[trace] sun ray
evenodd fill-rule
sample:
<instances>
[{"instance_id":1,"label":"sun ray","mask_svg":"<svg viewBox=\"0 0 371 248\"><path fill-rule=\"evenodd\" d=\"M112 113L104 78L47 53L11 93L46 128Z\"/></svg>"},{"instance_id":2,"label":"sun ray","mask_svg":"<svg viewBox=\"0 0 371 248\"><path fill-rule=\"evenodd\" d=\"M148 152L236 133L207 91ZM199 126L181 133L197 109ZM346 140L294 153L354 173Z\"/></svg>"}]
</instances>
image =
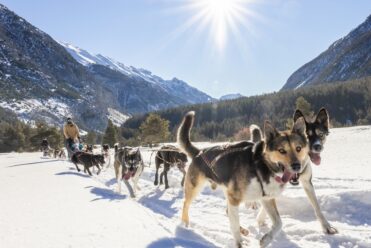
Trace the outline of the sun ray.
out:
<instances>
[{"instance_id":1,"label":"sun ray","mask_svg":"<svg viewBox=\"0 0 371 248\"><path fill-rule=\"evenodd\" d=\"M184 20L183 24L179 26L165 37L159 48L160 52L176 40L182 39L185 44L192 42L206 34L207 39L204 39L204 48L213 53L222 56L228 44L232 41L238 45L242 53L246 54L248 50L247 37L254 37L256 34L253 25L253 20L264 21L263 18L254 11L254 5L257 3L256 0L182 0L177 2L176 6L171 7L167 11L168 14L173 14L182 15L187 12L188 18Z\"/></svg>"},{"instance_id":2,"label":"sun ray","mask_svg":"<svg viewBox=\"0 0 371 248\"><path fill-rule=\"evenodd\" d=\"M191 17L192 23L201 25L197 27L198 31L202 28L209 28L209 32L215 46L219 51L223 51L228 41L230 31L235 35L239 32L238 27L241 26L248 29L249 18L253 17L254 13L248 9L248 4L253 2L251 0L190 0L191 2L187 7L196 14Z\"/></svg>"}]
</instances>

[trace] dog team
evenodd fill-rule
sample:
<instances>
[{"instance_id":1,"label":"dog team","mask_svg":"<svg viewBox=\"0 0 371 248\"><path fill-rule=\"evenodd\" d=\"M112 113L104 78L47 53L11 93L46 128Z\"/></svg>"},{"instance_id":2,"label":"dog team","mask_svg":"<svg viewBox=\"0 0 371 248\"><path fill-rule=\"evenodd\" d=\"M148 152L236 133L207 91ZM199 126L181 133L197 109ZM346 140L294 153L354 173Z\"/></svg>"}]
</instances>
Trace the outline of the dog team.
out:
<instances>
[{"instance_id":1,"label":"dog team","mask_svg":"<svg viewBox=\"0 0 371 248\"><path fill-rule=\"evenodd\" d=\"M300 110L296 110L293 118L294 124L290 130L278 131L268 120L264 124L264 133L255 125L250 126L251 140L199 149L189 140L196 113L191 111L186 114L178 129L177 142L181 149L170 145L163 146L156 152L155 161L156 168L154 185L165 183L165 188L169 188L168 178L167 174L170 168L176 166L184 174L180 184L184 189L184 200L181 218L184 225L188 226L190 222L189 211L192 202L203 188L206 182L210 182L212 189L219 187L224 191L227 202L227 212L231 232L237 247L242 247L242 235L247 235L249 231L240 225L239 216L239 205L243 203L247 206L254 205L259 202L261 207L257 217L258 226L264 225L267 214L272 222L272 228L260 239L260 247L266 247L273 240L282 227L282 222L276 204L275 198L281 194L288 183L295 185L301 184L304 189L324 232L328 234L334 234L338 232L327 220L321 211L312 182L312 163L319 166L326 137L329 133L329 117L326 109L322 108L313 119L307 120ZM121 181L125 184L131 197L135 197L137 190L139 190L138 181L144 169L144 162L139 148L114 146L114 169L118 187L117 191L121 193ZM79 151L72 154L71 160L79 171L78 164L83 164L85 172L91 174L89 168L96 167L99 173L106 160L110 158L108 145L103 145L101 156ZM187 157L191 159L190 163L186 172ZM158 178L161 165L163 165L163 170L160 175L160 183Z\"/></svg>"}]
</instances>

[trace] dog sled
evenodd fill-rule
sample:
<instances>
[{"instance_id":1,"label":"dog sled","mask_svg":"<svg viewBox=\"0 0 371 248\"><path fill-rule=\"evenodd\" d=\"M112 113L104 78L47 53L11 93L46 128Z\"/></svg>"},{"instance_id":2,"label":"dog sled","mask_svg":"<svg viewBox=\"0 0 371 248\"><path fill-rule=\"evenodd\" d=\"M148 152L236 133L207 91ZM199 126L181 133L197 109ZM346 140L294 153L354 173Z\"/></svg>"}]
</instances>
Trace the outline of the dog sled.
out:
<instances>
[{"instance_id":1,"label":"dog sled","mask_svg":"<svg viewBox=\"0 0 371 248\"><path fill-rule=\"evenodd\" d=\"M75 152L79 151L82 151L83 147L83 144L79 142L75 142L69 139L66 139L65 142L65 147L67 151L68 158L70 161L72 156Z\"/></svg>"}]
</instances>

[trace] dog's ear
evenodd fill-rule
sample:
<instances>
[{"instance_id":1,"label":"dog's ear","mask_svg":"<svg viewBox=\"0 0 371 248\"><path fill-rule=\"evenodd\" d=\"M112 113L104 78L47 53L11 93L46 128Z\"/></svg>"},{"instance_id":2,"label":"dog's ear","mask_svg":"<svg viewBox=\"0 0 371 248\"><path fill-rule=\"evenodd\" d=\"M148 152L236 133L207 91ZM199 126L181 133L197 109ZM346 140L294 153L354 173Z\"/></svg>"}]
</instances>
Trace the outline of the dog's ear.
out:
<instances>
[{"instance_id":1,"label":"dog's ear","mask_svg":"<svg viewBox=\"0 0 371 248\"><path fill-rule=\"evenodd\" d=\"M329 116L327 110L325 108L321 108L316 117L316 122L322 125L328 130L329 126Z\"/></svg>"},{"instance_id":2,"label":"dog's ear","mask_svg":"<svg viewBox=\"0 0 371 248\"><path fill-rule=\"evenodd\" d=\"M302 110L296 109L296 110L293 117L294 122L296 122L298 118L299 119L301 117L303 117L305 121L305 117L304 114L300 111Z\"/></svg>"},{"instance_id":3,"label":"dog's ear","mask_svg":"<svg viewBox=\"0 0 371 248\"><path fill-rule=\"evenodd\" d=\"M275 127L273 127L271 123L269 121L265 121L264 126L264 131L265 141L267 144L271 142L270 141L278 136L279 136L279 132L277 131Z\"/></svg>"},{"instance_id":4,"label":"dog's ear","mask_svg":"<svg viewBox=\"0 0 371 248\"><path fill-rule=\"evenodd\" d=\"M292 130L293 133L302 134L300 135L305 135L306 131L306 126L305 122L304 117L301 117L297 119L294 124Z\"/></svg>"}]
</instances>

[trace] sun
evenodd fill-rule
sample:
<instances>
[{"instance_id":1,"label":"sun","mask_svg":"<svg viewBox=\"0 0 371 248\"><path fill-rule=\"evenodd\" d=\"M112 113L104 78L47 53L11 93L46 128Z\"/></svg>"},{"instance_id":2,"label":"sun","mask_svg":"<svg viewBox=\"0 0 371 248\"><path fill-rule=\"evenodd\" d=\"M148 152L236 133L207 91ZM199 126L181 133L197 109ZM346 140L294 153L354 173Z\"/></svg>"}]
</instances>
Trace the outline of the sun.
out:
<instances>
[{"instance_id":1,"label":"sun","mask_svg":"<svg viewBox=\"0 0 371 248\"><path fill-rule=\"evenodd\" d=\"M254 13L249 9L249 5L254 1L251 0L190 0L188 7L193 13L188 23L189 28L195 25L197 29L208 30L212 41L218 50L223 50L231 33L236 34L240 32L241 27L247 27L249 23L249 18L253 17Z\"/></svg>"}]
</instances>

